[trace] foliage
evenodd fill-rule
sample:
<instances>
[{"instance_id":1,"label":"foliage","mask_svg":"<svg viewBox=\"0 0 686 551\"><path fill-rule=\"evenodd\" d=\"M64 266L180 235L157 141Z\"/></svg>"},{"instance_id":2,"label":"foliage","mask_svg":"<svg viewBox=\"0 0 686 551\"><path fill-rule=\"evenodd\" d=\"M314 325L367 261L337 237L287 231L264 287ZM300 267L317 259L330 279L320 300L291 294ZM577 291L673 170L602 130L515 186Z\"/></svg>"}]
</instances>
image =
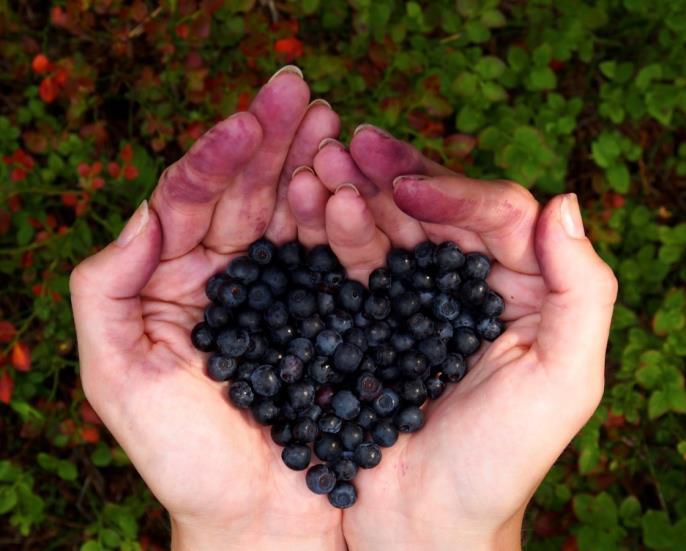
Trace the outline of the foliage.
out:
<instances>
[{"instance_id":1,"label":"foliage","mask_svg":"<svg viewBox=\"0 0 686 551\"><path fill-rule=\"evenodd\" d=\"M686 539L686 392L684 385L686 349L686 122L686 2L682 0L515 1L481 0L366 0L258 2L251 0L56 0L42 10L36 2L0 0L0 272L4 289L0 303L0 546L49 549L154 549L168 545L168 520L87 402L81 389L68 294L68 274L75 264L114 238L136 204L150 192L160 171L217 120L236 109L245 109L258 86L280 65L294 61L302 67L316 94L326 97L342 113L346 139L356 123L370 121L412 141L429 156L473 176L513 178L542 197L567 190L577 192L583 204L587 231L620 278L620 296L612 326L604 402L542 483L527 514L526 547L532 550L678 549Z\"/></svg>"}]
</instances>

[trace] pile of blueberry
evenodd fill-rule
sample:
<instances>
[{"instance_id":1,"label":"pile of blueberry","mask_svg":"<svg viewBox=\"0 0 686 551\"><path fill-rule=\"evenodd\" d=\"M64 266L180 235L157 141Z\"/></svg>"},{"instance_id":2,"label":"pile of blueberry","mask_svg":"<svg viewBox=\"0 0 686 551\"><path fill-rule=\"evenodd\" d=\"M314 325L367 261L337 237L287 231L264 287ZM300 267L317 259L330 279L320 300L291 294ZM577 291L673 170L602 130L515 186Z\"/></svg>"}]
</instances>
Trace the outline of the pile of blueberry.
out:
<instances>
[{"instance_id":1,"label":"pile of blueberry","mask_svg":"<svg viewBox=\"0 0 686 551\"><path fill-rule=\"evenodd\" d=\"M283 448L282 459L289 468L302 471L310 466L312 451L322 463L309 467L305 483L316 494L326 494L333 507L347 508L356 502L356 489L351 483L359 468L368 469L380 464L382 447L393 446L401 432L412 433L423 427L425 416L422 406L429 399L436 399L445 391L446 384L461 381L467 370L466 358L478 349L482 339L493 341L504 329L498 317L505 307L502 298L484 283L491 267L487 257L479 253L464 254L453 242L419 244L413 252L397 249L389 253L386 267L376 269L369 278L369 288L349 279L329 246L317 246L306 252L298 242L292 242L279 247L262 238L250 246L248 255L234 258L225 272L214 275L207 281L206 292L210 302L204 313L205 320L194 327L191 338L195 348L210 353L206 373L215 381L231 381L227 396L237 408L250 409L256 422L271 426L271 438Z\"/></svg>"}]
</instances>

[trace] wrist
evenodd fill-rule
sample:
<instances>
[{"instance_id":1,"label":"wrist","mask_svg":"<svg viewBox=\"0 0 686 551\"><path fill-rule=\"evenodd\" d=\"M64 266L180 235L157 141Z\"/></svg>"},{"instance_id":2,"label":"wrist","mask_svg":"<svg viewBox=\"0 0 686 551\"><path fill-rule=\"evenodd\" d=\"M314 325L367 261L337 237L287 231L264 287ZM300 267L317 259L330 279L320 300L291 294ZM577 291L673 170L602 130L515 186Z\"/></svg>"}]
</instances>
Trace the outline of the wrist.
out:
<instances>
[{"instance_id":1,"label":"wrist","mask_svg":"<svg viewBox=\"0 0 686 551\"><path fill-rule=\"evenodd\" d=\"M171 517L171 551L225 551L249 549L255 551L282 549L295 549L307 551L337 551L346 549L340 525L331 527L326 531L319 530L309 524L291 519L271 519L267 521L249 518L236 521L229 526L225 524L221 525L182 520Z\"/></svg>"}]
</instances>

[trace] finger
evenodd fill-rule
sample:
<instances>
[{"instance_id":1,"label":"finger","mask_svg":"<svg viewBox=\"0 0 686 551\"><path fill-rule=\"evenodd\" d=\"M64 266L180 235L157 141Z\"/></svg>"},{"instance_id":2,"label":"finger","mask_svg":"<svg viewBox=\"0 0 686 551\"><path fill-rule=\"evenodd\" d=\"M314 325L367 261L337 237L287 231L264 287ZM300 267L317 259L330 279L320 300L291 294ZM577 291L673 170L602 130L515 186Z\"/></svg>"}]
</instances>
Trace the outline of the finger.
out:
<instances>
[{"instance_id":1,"label":"finger","mask_svg":"<svg viewBox=\"0 0 686 551\"><path fill-rule=\"evenodd\" d=\"M289 203L287 199L289 182L295 169L302 166L312 166L320 142L325 139L337 137L340 131L340 118L326 101L322 99L316 99L310 104L291 146L282 171L281 171L277 193L277 200L273 217L267 230L266 237L279 244L295 239L297 234L296 222L289 208Z\"/></svg>"},{"instance_id":2,"label":"finger","mask_svg":"<svg viewBox=\"0 0 686 551\"><path fill-rule=\"evenodd\" d=\"M203 135L182 158L164 171L150 201L150 205L158 214L164 235L162 259L181 257L200 243L208 231L217 202L234 178L246 165L257 149L262 139L262 129L253 114L242 112L234 115L219 123Z\"/></svg>"},{"instance_id":3,"label":"finger","mask_svg":"<svg viewBox=\"0 0 686 551\"><path fill-rule=\"evenodd\" d=\"M489 286L503 297L505 304L504 312L500 317L505 321L516 320L526 316L540 312L543 301L548 291L542 276L516 273L495 262L487 279Z\"/></svg>"},{"instance_id":4,"label":"finger","mask_svg":"<svg viewBox=\"0 0 686 551\"><path fill-rule=\"evenodd\" d=\"M144 335L142 312L139 294L159 264L162 247L162 228L156 212L144 201L131 218L117 240L95 255L85 260L72 272L70 282L71 298L78 338L79 356L82 368L82 379L87 392L92 382L113 375L102 371L101 366L111 365L113 360L145 352L150 345Z\"/></svg>"},{"instance_id":5,"label":"finger","mask_svg":"<svg viewBox=\"0 0 686 551\"><path fill-rule=\"evenodd\" d=\"M314 160L315 171L325 185L333 193L342 183L353 183L357 188L367 203L377 225L392 241L394 245L407 248L412 247L426 238L425 234L418 222L403 212L396 206L390 193L384 192L363 174L355 163L350 154L340 142L332 140L322 144L321 148Z\"/></svg>"},{"instance_id":6,"label":"finger","mask_svg":"<svg viewBox=\"0 0 686 551\"><path fill-rule=\"evenodd\" d=\"M278 181L291 144L307 108L309 100L309 88L303 79L301 71L291 65L280 70L258 93L248 110L258 120L263 132L261 146L216 205L210 228L204 240L205 246L221 254L228 254L245 249L250 243L264 234L273 215Z\"/></svg>"},{"instance_id":7,"label":"finger","mask_svg":"<svg viewBox=\"0 0 686 551\"><path fill-rule=\"evenodd\" d=\"M372 213L353 184L342 184L328 202L326 208L326 230L330 245L347 271L348 277L367 285L369 274L376 268L382 265L390 248L390 242L384 233L377 228Z\"/></svg>"},{"instance_id":8,"label":"finger","mask_svg":"<svg viewBox=\"0 0 686 551\"><path fill-rule=\"evenodd\" d=\"M327 201L331 195L309 167L305 166L300 169L296 169L288 189L288 203L297 225L297 236L299 241L308 248L328 242L325 225L325 213Z\"/></svg>"},{"instance_id":9,"label":"finger","mask_svg":"<svg viewBox=\"0 0 686 551\"><path fill-rule=\"evenodd\" d=\"M510 269L521 273L532 274L540 273L534 249L534 232L540 205L527 190L512 182L475 180L459 175L431 177L409 175L397 178L394 182L394 196L396 204L406 213L424 222L454 227L478 234L490 253L502 264Z\"/></svg>"},{"instance_id":10,"label":"finger","mask_svg":"<svg viewBox=\"0 0 686 551\"><path fill-rule=\"evenodd\" d=\"M602 394L605 351L614 304L617 292L617 281L611 270L595 252L590 242L584 235L583 225L576 195L571 194L556 197L544 208L536 229L536 252L549 293L543 303L538 337L533 349L544 366L549 367L549 372L563 378L566 384L582 385L586 399L596 404Z\"/></svg>"}]
</instances>

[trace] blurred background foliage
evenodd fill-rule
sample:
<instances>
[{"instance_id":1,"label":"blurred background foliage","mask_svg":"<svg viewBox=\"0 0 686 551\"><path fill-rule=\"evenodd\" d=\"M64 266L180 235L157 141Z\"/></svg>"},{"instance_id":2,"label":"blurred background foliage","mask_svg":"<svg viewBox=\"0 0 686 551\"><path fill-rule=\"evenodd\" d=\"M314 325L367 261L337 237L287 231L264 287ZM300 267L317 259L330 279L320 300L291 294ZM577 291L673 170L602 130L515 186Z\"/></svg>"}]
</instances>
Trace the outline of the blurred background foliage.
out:
<instances>
[{"instance_id":1,"label":"blurred background foliage","mask_svg":"<svg viewBox=\"0 0 686 551\"><path fill-rule=\"evenodd\" d=\"M358 122L369 121L413 142L429 156L471 176L513 178L542 198L567 190L580 194L587 229L598 250L617 272L621 286L609 346L606 395L598 411L557 462L532 501L525 523L526 550L684 549L686 538L686 392L685 388L686 320L686 2L682 0L503 0L305 0L301 1L211 0L66 0L46 2L0 0L0 489L0 546L4 549L161 549L169 545L168 519L87 402L80 387L68 293L68 274L74 265L114 238L136 205L150 193L162 168L174 160L214 122L247 105L258 88L276 68L291 61L302 67L315 95L328 99L342 115L345 140Z\"/></svg>"}]
</instances>

